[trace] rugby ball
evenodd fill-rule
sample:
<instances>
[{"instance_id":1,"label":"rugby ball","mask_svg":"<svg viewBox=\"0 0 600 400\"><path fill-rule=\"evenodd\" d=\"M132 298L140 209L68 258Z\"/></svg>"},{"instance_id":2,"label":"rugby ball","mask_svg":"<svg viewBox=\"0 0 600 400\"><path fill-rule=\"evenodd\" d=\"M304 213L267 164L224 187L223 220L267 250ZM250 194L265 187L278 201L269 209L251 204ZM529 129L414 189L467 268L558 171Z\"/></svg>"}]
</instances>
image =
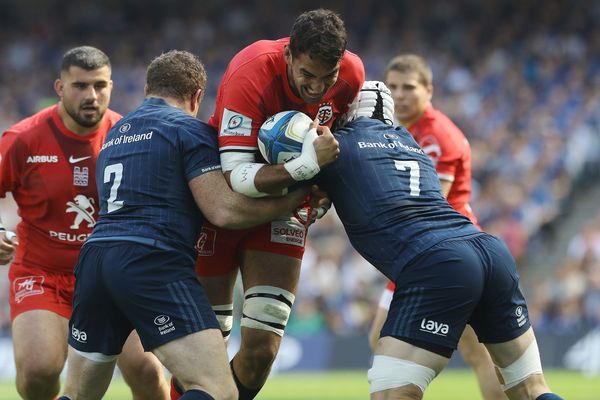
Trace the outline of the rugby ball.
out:
<instances>
[{"instance_id":1,"label":"rugby ball","mask_svg":"<svg viewBox=\"0 0 600 400\"><path fill-rule=\"evenodd\" d=\"M301 154L303 142L307 132L309 131L312 120L304 113L297 111L282 111L270 117L264 122L259 130L258 139L258 147L264 159L271 164L277 164L284 163L297 157Z\"/></svg>"}]
</instances>

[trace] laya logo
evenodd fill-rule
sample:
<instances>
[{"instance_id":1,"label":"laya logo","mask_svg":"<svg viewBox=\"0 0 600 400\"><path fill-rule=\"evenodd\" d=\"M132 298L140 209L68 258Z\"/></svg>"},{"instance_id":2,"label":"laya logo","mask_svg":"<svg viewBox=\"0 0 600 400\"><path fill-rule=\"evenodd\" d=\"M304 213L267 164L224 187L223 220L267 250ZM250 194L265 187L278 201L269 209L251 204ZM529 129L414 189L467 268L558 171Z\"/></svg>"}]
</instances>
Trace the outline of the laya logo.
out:
<instances>
[{"instance_id":1,"label":"laya logo","mask_svg":"<svg viewBox=\"0 0 600 400\"><path fill-rule=\"evenodd\" d=\"M81 343L86 343L87 341L87 334L85 331L79 330L73 326L71 331L71 335L73 339Z\"/></svg>"},{"instance_id":2,"label":"laya logo","mask_svg":"<svg viewBox=\"0 0 600 400\"><path fill-rule=\"evenodd\" d=\"M26 162L29 163L57 163L58 161L58 156L56 155L36 155L34 156L30 156L28 157Z\"/></svg>"},{"instance_id":3,"label":"laya logo","mask_svg":"<svg viewBox=\"0 0 600 400\"><path fill-rule=\"evenodd\" d=\"M517 323L519 327L523 326L526 322L527 319L525 315L524 316L524 311L522 306L517 306L516 311L515 309L515 314L517 318Z\"/></svg>"},{"instance_id":4,"label":"laya logo","mask_svg":"<svg viewBox=\"0 0 600 400\"><path fill-rule=\"evenodd\" d=\"M432 320L428 320L424 317L421 322L420 329L421 331L430 333L435 334L441 336L446 336L449 331L449 325L447 324L437 322Z\"/></svg>"}]
</instances>

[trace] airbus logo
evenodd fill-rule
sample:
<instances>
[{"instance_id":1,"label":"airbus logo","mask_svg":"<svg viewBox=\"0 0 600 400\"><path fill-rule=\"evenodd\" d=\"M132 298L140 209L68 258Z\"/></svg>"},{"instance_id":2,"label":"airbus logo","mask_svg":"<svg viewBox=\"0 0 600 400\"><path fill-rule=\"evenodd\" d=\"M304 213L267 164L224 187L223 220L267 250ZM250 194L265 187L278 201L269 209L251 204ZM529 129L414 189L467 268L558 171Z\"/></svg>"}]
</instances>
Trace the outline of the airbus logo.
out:
<instances>
[{"instance_id":1,"label":"airbus logo","mask_svg":"<svg viewBox=\"0 0 600 400\"><path fill-rule=\"evenodd\" d=\"M86 160L91 158L91 156L88 156L76 158L71 155L69 158L69 163L73 164L76 163Z\"/></svg>"}]
</instances>

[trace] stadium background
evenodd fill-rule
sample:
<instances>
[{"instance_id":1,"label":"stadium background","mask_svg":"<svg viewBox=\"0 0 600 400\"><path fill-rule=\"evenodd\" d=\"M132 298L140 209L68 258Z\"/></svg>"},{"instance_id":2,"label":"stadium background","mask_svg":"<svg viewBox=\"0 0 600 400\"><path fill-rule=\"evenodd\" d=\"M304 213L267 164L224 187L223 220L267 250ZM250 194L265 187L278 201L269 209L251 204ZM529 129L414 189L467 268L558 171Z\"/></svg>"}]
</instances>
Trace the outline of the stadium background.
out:
<instances>
[{"instance_id":1,"label":"stadium background","mask_svg":"<svg viewBox=\"0 0 600 400\"><path fill-rule=\"evenodd\" d=\"M154 56L172 48L193 51L207 64L208 88L199 118L206 120L213 110L216 89L229 59L241 48L258 39L286 37L295 17L302 11L319 7L335 9L345 20L349 36L348 48L363 58L368 79L380 79L388 59L401 52L415 52L426 57L434 71L434 105L452 117L471 142L473 158L474 209L484 229L503 238L519 262L523 288L528 296L533 324L539 335L545 366L582 370L587 374L600 374L600 173L600 1L461 0L450 2L423 0L418 2L358 0L338 1L273 1L247 0L231 1L105 0L101 2L50 0L0 1L0 131L56 100L52 87L63 52L71 47L88 43L102 49L112 58L114 87L111 108L125 114L142 101L145 67ZM366 368L370 359L365 337L384 278L351 249L333 211L312 227L297 300L277 369L300 370L339 368ZM12 374L6 268L0 268L0 379ZM452 366L463 366L458 356L454 357Z\"/></svg>"}]
</instances>

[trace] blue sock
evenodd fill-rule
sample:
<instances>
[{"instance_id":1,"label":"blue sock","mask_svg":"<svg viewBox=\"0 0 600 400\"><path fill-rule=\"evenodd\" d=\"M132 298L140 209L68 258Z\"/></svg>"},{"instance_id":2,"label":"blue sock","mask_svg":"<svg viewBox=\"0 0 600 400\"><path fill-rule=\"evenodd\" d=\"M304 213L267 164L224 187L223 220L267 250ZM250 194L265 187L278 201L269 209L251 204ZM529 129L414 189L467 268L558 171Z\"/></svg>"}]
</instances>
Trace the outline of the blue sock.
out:
<instances>
[{"instance_id":1,"label":"blue sock","mask_svg":"<svg viewBox=\"0 0 600 400\"><path fill-rule=\"evenodd\" d=\"M216 400L212 396L205 392L197 389L193 389L185 392L180 398L180 400Z\"/></svg>"},{"instance_id":2,"label":"blue sock","mask_svg":"<svg viewBox=\"0 0 600 400\"><path fill-rule=\"evenodd\" d=\"M55 400L71 400L69 397L65 396L60 396L62 397L59 397Z\"/></svg>"},{"instance_id":3,"label":"blue sock","mask_svg":"<svg viewBox=\"0 0 600 400\"><path fill-rule=\"evenodd\" d=\"M536 400L564 400L563 398L553 393L546 393L537 397Z\"/></svg>"}]
</instances>

